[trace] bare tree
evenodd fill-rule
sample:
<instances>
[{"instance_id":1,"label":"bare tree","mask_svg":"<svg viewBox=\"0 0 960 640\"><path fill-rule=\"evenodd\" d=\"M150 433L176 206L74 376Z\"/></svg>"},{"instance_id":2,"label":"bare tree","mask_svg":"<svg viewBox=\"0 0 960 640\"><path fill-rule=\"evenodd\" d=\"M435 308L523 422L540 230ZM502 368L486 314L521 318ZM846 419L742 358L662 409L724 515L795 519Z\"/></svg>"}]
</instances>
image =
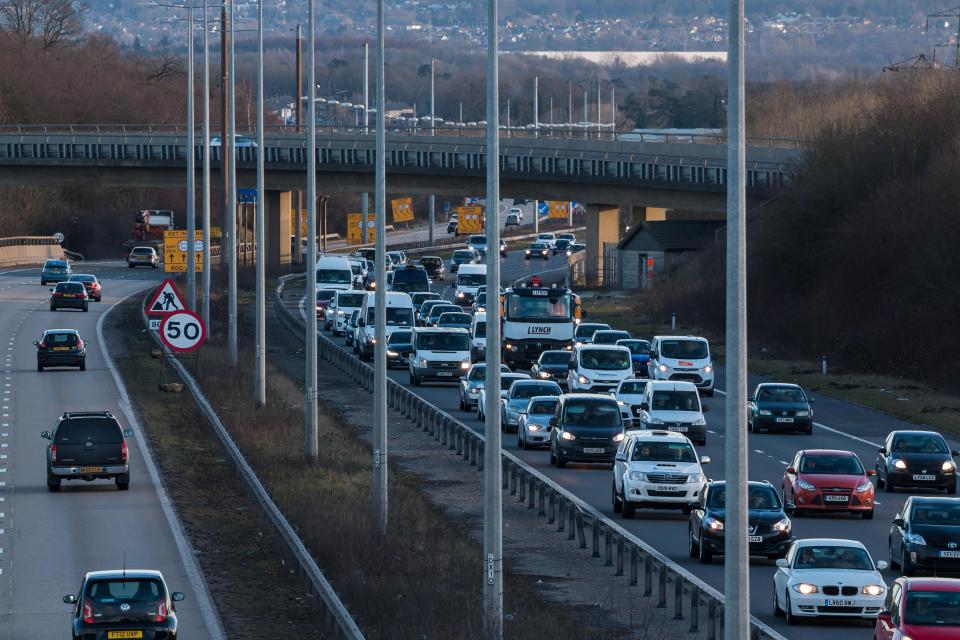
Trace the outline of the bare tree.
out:
<instances>
[{"instance_id":1,"label":"bare tree","mask_svg":"<svg viewBox=\"0 0 960 640\"><path fill-rule=\"evenodd\" d=\"M86 3L78 0L0 0L0 18L4 29L14 34L24 43L35 38L40 40L44 49L50 49L62 43L76 39L83 32L83 18L88 9Z\"/></svg>"}]
</instances>

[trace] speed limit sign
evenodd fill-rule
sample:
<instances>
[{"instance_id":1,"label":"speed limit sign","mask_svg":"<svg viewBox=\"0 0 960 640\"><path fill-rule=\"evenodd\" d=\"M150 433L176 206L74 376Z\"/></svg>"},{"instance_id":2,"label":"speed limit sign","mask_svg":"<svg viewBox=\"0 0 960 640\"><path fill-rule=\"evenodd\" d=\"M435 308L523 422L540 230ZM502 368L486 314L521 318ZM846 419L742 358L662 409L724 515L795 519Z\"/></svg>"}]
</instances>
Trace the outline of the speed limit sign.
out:
<instances>
[{"instance_id":1,"label":"speed limit sign","mask_svg":"<svg viewBox=\"0 0 960 640\"><path fill-rule=\"evenodd\" d=\"M205 329L201 317L197 314L188 310L181 310L166 316L160 324L159 332L162 342L171 350L177 352L191 352L198 348L205 338Z\"/></svg>"}]
</instances>

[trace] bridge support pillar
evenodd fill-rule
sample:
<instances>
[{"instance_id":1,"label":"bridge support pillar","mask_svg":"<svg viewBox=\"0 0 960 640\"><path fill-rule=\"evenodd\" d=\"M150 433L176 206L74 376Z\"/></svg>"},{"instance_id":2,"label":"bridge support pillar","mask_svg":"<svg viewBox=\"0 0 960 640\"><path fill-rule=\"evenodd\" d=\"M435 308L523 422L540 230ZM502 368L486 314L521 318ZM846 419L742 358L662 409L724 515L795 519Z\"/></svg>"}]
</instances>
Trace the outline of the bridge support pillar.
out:
<instances>
[{"instance_id":1,"label":"bridge support pillar","mask_svg":"<svg viewBox=\"0 0 960 640\"><path fill-rule=\"evenodd\" d=\"M620 209L618 205L604 204L587 204L586 209L586 268L585 273L588 286L603 286L605 278L604 246L608 244L615 244L620 240L619 228Z\"/></svg>"},{"instance_id":2,"label":"bridge support pillar","mask_svg":"<svg viewBox=\"0 0 960 640\"><path fill-rule=\"evenodd\" d=\"M666 208L643 206L632 206L632 220L630 223L631 228L642 222L649 221L666 221Z\"/></svg>"},{"instance_id":3,"label":"bridge support pillar","mask_svg":"<svg viewBox=\"0 0 960 640\"><path fill-rule=\"evenodd\" d=\"M288 265L291 261L291 245L290 238L292 231L291 225L292 199L290 191L267 190L265 201L265 235L266 243L265 252L267 272L273 273L278 272L282 265Z\"/></svg>"}]
</instances>

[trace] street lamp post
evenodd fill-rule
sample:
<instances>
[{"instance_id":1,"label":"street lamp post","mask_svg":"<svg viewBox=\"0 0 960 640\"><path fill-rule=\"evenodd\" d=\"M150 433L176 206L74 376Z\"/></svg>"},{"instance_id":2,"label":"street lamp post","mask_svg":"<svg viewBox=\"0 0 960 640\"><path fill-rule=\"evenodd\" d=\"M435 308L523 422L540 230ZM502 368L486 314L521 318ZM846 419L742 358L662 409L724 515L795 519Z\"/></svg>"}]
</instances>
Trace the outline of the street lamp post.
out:
<instances>
[{"instance_id":1,"label":"street lamp post","mask_svg":"<svg viewBox=\"0 0 960 640\"><path fill-rule=\"evenodd\" d=\"M310 462L316 462L318 455L318 418L316 394L318 380L317 361L317 325L315 308L316 302L316 61L315 0L308 0L309 26L308 30L309 42L309 93L307 144L308 157L307 162L307 258L306 273L307 277L306 298L308 309L306 316L306 372L305 409L305 455Z\"/></svg>"},{"instance_id":2,"label":"street lamp post","mask_svg":"<svg viewBox=\"0 0 960 640\"><path fill-rule=\"evenodd\" d=\"M258 0L258 24L257 29L258 49L257 92L257 147L256 151L257 161L256 178L257 184L255 230L256 305L255 346L256 351L255 358L255 404L262 407L266 402L266 373L265 326L265 269L266 257L264 231L265 217L265 191L264 96L264 39L263 32L264 0Z\"/></svg>"},{"instance_id":3,"label":"street lamp post","mask_svg":"<svg viewBox=\"0 0 960 640\"><path fill-rule=\"evenodd\" d=\"M237 193L235 150L236 123L235 38L234 0L227 0L229 16L228 59L229 72L227 137L221 142L221 147L229 158L228 215L226 223L227 230L228 262L228 355L230 368L235 368L238 363L237 291L237 244L236 191Z\"/></svg>"},{"instance_id":4,"label":"street lamp post","mask_svg":"<svg viewBox=\"0 0 960 640\"><path fill-rule=\"evenodd\" d=\"M374 365L373 485L374 507L378 533L381 539L386 539L388 524L388 448L386 409L386 390L387 384L385 343L386 339L385 250L385 124L384 31L384 0L377 0L376 102L376 132L375 203L376 218L375 259L375 320Z\"/></svg>"},{"instance_id":5,"label":"street lamp post","mask_svg":"<svg viewBox=\"0 0 960 640\"><path fill-rule=\"evenodd\" d=\"M210 245L211 239L211 182L210 159L210 81L208 5L204 0L203 11L204 84L203 115L203 154L202 187L203 249L202 292L201 296L202 306L202 318L205 326L210 327L211 255Z\"/></svg>"},{"instance_id":6,"label":"street lamp post","mask_svg":"<svg viewBox=\"0 0 960 640\"><path fill-rule=\"evenodd\" d=\"M369 133L369 43L364 43L363 48L363 126L365 135ZM363 244L367 244L369 240L368 233L369 197L369 193L365 190L361 195L362 214L361 231Z\"/></svg>"},{"instance_id":7,"label":"street lamp post","mask_svg":"<svg viewBox=\"0 0 960 640\"><path fill-rule=\"evenodd\" d=\"M194 95L195 91L194 66L194 42L193 5L187 5L187 47L188 51L187 60L187 150L186 216L187 228L187 249L186 253L187 265L186 281L187 285L187 307L192 310L196 310L196 254L195 249L196 215L195 205L196 201L195 184L195 116Z\"/></svg>"}]
</instances>

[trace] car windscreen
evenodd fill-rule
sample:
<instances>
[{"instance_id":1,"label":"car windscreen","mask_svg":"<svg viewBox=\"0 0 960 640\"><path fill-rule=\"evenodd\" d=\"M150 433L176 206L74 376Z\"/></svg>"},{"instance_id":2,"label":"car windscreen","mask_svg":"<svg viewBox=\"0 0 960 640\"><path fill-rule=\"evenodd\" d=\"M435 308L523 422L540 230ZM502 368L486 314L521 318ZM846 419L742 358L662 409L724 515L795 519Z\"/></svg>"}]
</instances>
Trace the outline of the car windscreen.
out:
<instances>
[{"instance_id":1,"label":"car windscreen","mask_svg":"<svg viewBox=\"0 0 960 640\"><path fill-rule=\"evenodd\" d=\"M627 381L622 383L619 389L619 393L630 394L636 394L638 395L643 393L646 387L647 383L646 381L636 380L638 381Z\"/></svg>"},{"instance_id":2,"label":"car windscreen","mask_svg":"<svg viewBox=\"0 0 960 640\"><path fill-rule=\"evenodd\" d=\"M782 403L797 403L806 401L804 394L798 387L788 386L780 386L764 385L758 390L756 401Z\"/></svg>"},{"instance_id":3,"label":"car windscreen","mask_svg":"<svg viewBox=\"0 0 960 640\"><path fill-rule=\"evenodd\" d=\"M610 329L609 325L596 323L582 323L575 329L575 338L590 338L597 330L606 329Z\"/></svg>"},{"instance_id":4,"label":"car windscreen","mask_svg":"<svg viewBox=\"0 0 960 640\"><path fill-rule=\"evenodd\" d=\"M553 240L555 235L551 234L539 234L537 237L538 240L545 241Z\"/></svg>"},{"instance_id":5,"label":"car windscreen","mask_svg":"<svg viewBox=\"0 0 960 640\"><path fill-rule=\"evenodd\" d=\"M957 526L960 525L960 505L949 503L934 503L920 502L913 505L910 512L910 520L912 524L929 525Z\"/></svg>"},{"instance_id":6,"label":"car windscreen","mask_svg":"<svg viewBox=\"0 0 960 640\"><path fill-rule=\"evenodd\" d=\"M465 333L456 333L438 332L436 333L419 333L416 337L416 349L426 351L469 351L469 336Z\"/></svg>"},{"instance_id":7,"label":"car windscreen","mask_svg":"<svg viewBox=\"0 0 960 640\"><path fill-rule=\"evenodd\" d=\"M617 342L618 345L627 347L631 352L632 355L645 355L649 354L650 348L650 342L643 340L634 340L621 340Z\"/></svg>"},{"instance_id":8,"label":"car windscreen","mask_svg":"<svg viewBox=\"0 0 960 640\"><path fill-rule=\"evenodd\" d=\"M558 402L557 400L539 400L535 401L531 401L528 407L528 414L535 415L551 415L555 413L556 406Z\"/></svg>"},{"instance_id":9,"label":"car windscreen","mask_svg":"<svg viewBox=\"0 0 960 640\"><path fill-rule=\"evenodd\" d=\"M528 248L531 250L533 250L537 251L546 249L548 247L544 244L540 243L531 243Z\"/></svg>"},{"instance_id":10,"label":"car windscreen","mask_svg":"<svg viewBox=\"0 0 960 640\"><path fill-rule=\"evenodd\" d=\"M674 462L693 463L698 461L692 446L687 442L664 442L660 441L650 442L636 441L630 457L631 461L653 462Z\"/></svg>"},{"instance_id":11,"label":"car windscreen","mask_svg":"<svg viewBox=\"0 0 960 640\"><path fill-rule=\"evenodd\" d=\"M753 510L778 510L781 508L779 499L775 490L769 487L755 486L748 487L748 509ZM710 488L708 496L707 507L714 509L725 509L726 485L719 485Z\"/></svg>"},{"instance_id":12,"label":"car windscreen","mask_svg":"<svg viewBox=\"0 0 960 640\"><path fill-rule=\"evenodd\" d=\"M387 307L386 312L386 322L388 326L413 326L413 319L412 310L408 308L398 307ZM369 306L366 323L371 326L375 326L375 308Z\"/></svg>"},{"instance_id":13,"label":"car windscreen","mask_svg":"<svg viewBox=\"0 0 960 640\"><path fill-rule=\"evenodd\" d=\"M816 455L817 456L805 455L801 461L799 472L803 474L859 475L864 475L864 470L858 459L852 456Z\"/></svg>"},{"instance_id":14,"label":"car windscreen","mask_svg":"<svg viewBox=\"0 0 960 640\"><path fill-rule=\"evenodd\" d=\"M387 343L388 345L405 344L411 344L412 332L408 331L394 331L388 338Z\"/></svg>"},{"instance_id":15,"label":"car windscreen","mask_svg":"<svg viewBox=\"0 0 960 640\"><path fill-rule=\"evenodd\" d=\"M471 381L481 381L485 379L486 372L485 369L485 365L481 365L479 366L475 365L471 370L468 379Z\"/></svg>"},{"instance_id":16,"label":"car windscreen","mask_svg":"<svg viewBox=\"0 0 960 640\"><path fill-rule=\"evenodd\" d=\"M350 269L316 269L316 278L317 282L326 283L351 285L353 273Z\"/></svg>"},{"instance_id":17,"label":"car windscreen","mask_svg":"<svg viewBox=\"0 0 960 640\"><path fill-rule=\"evenodd\" d=\"M707 343L702 340L686 339L677 339L675 340L662 340L660 343L660 355L672 359L687 359L691 360L704 359L709 356L708 347Z\"/></svg>"},{"instance_id":18,"label":"car windscreen","mask_svg":"<svg viewBox=\"0 0 960 640\"><path fill-rule=\"evenodd\" d=\"M486 284L486 273L459 273L457 279L457 285L462 286L478 286Z\"/></svg>"},{"instance_id":19,"label":"car windscreen","mask_svg":"<svg viewBox=\"0 0 960 640\"><path fill-rule=\"evenodd\" d=\"M83 443L89 441L96 443L118 443L122 441L122 435L118 422L107 418L75 418L63 421L56 431L55 442L59 444L68 444Z\"/></svg>"},{"instance_id":20,"label":"car windscreen","mask_svg":"<svg viewBox=\"0 0 960 640\"><path fill-rule=\"evenodd\" d=\"M652 396L652 409L656 411L689 411L700 412L700 407L697 391L670 390L656 390Z\"/></svg>"},{"instance_id":21,"label":"car windscreen","mask_svg":"<svg viewBox=\"0 0 960 640\"><path fill-rule=\"evenodd\" d=\"M805 546L797 550L794 568L799 569L848 569L870 571L874 570L873 564L866 550L856 547L825 545Z\"/></svg>"},{"instance_id":22,"label":"car windscreen","mask_svg":"<svg viewBox=\"0 0 960 640\"><path fill-rule=\"evenodd\" d=\"M960 591L922 591L911 589L907 594L905 605L903 609L903 622L908 625L917 626L960 627Z\"/></svg>"},{"instance_id":23,"label":"car windscreen","mask_svg":"<svg viewBox=\"0 0 960 640\"><path fill-rule=\"evenodd\" d=\"M329 301L333 299L336 294L336 290L319 290L316 294L316 299L318 302L325 301Z\"/></svg>"},{"instance_id":24,"label":"car windscreen","mask_svg":"<svg viewBox=\"0 0 960 640\"><path fill-rule=\"evenodd\" d=\"M474 338L486 338L486 322L477 322L474 326L473 330L473 334Z\"/></svg>"},{"instance_id":25,"label":"car windscreen","mask_svg":"<svg viewBox=\"0 0 960 640\"><path fill-rule=\"evenodd\" d=\"M337 298L337 303L340 308L358 308L362 306L365 294L361 293L353 293L347 294L341 293Z\"/></svg>"},{"instance_id":26,"label":"car windscreen","mask_svg":"<svg viewBox=\"0 0 960 640\"><path fill-rule=\"evenodd\" d=\"M521 384L517 383L511 390L511 399L516 398L530 398L535 396L554 395L558 393L556 384L528 383Z\"/></svg>"},{"instance_id":27,"label":"car windscreen","mask_svg":"<svg viewBox=\"0 0 960 640\"><path fill-rule=\"evenodd\" d=\"M56 346L70 346L76 344L78 337L78 335L74 333L58 332L49 332L43 336L42 341L47 347Z\"/></svg>"},{"instance_id":28,"label":"car windscreen","mask_svg":"<svg viewBox=\"0 0 960 640\"><path fill-rule=\"evenodd\" d=\"M437 257L425 257L420 260L420 264L424 267L436 268L442 265L441 259Z\"/></svg>"},{"instance_id":29,"label":"car windscreen","mask_svg":"<svg viewBox=\"0 0 960 640\"><path fill-rule=\"evenodd\" d=\"M459 250L454 252L453 257L453 262L467 262L472 261L474 257L474 253L471 251L465 251Z\"/></svg>"},{"instance_id":30,"label":"car windscreen","mask_svg":"<svg viewBox=\"0 0 960 640\"><path fill-rule=\"evenodd\" d=\"M485 306L486 304L486 293L481 293L476 296L475 300L475 304L478 306Z\"/></svg>"},{"instance_id":31,"label":"car windscreen","mask_svg":"<svg viewBox=\"0 0 960 640\"><path fill-rule=\"evenodd\" d=\"M502 376L500 381L501 383L501 390L508 391L513 383L518 380L527 379L522 377L506 376Z\"/></svg>"},{"instance_id":32,"label":"car windscreen","mask_svg":"<svg viewBox=\"0 0 960 640\"><path fill-rule=\"evenodd\" d=\"M906 434L895 436L892 446L892 453L947 453L948 450L942 438L938 436L930 434Z\"/></svg>"},{"instance_id":33,"label":"car windscreen","mask_svg":"<svg viewBox=\"0 0 960 640\"><path fill-rule=\"evenodd\" d=\"M570 360L570 352L564 351L548 351L542 353L539 361L541 365L567 365Z\"/></svg>"},{"instance_id":34,"label":"car windscreen","mask_svg":"<svg viewBox=\"0 0 960 640\"><path fill-rule=\"evenodd\" d=\"M630 333L623 331L616 331L602 330L595 333L593 337L593 342L596 344L615 344L619 340L630 337Z\"/></svg>"},{"instance_id":35,"label":"car windscreen","mask_svg":"<svg viewBox=\"0 0 960 640\"><path fill-rule=\"evenodd\" d=\"M522 295L515 293L508 296L508 302L507 315L509 319L514 320L533 319L531 320L569 319L571 315L571 297L569 292L564 290L542 289L543 295Z\"/></svg>"},{"instance_id":36,"label":"car windscreen","mask_svg":"<svg viewBox=\"0 0 960 640\"><path fill-rule=\"evenodd\" d=\"M570 244L570 240L561 238L556 241L555 245L557 249L566 249L569 244Z\"/></svg>"},{"instance_id":37,"label":"car windscreen","mask_svg":"<svg viewBox=\"0 0 960 640\"><path fill-rule=\"evenodd\" d=\"M442 325L446 325L469 326L472 321L472 316L466 313L452 312L444 312L438 319L438 323Z\"/></svg>"},{"instance_id":38,"label":"car windscreen","mask_svg":"<svg viewBox=\"0 0 960 640\"><path fill-rule=\"evenodd\" d=\"M585 349L580 352L580 364L583 368L593 370L611 371L627 369L632 367L631 359L628 351L617 349Z\"/></svg>"},{"instance_id":39,"label":"car windscreen","mask_svg":"<svg viewBox=\"0 0 960 640\"><path fill-rule=\"evenodd\" d=\"M469 244L484 245L487 243L486 237L483 235L471 235L469 239Z\"/></svg>"},{"instance_id":40,"label":"car windscreen","mask_svg":"<svg viewBox=\"0 0 960 640\"><path fill-rule=\"evenodd\" d=\"M591 427L613 427L622 425L618 404L611 399L610 401L602 400L570 400L564 405L563 418L565 424L574 427L578 426Z\"/></svg>"},{"instance_id":41,"label":"car windscreen","mask_svg":"<svg viewBox=\"0 0 960 640\"><path fill-rule=\"evenodd\" d=\"M426 302L432 300L436 300L438 301L442 299L439 294L428 292L416 292L411 294L411 298L412 302L416 305L421 305Z\"/></svg>"}]
</instances>

